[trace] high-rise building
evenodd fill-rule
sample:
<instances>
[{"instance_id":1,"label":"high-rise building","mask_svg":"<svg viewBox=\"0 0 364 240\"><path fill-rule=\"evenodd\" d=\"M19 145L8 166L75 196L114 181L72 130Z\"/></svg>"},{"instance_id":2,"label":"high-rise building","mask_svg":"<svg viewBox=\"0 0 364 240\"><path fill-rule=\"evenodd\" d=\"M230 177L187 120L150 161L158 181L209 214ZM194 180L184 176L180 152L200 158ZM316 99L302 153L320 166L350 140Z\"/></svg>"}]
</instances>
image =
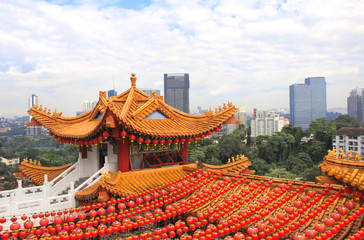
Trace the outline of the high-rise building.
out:
<instances>
[{"instance_id":1,"label":"high-rise building","mask_svg":"<svg viewBox=\"0 0 364 240\"><path fill-rule=\"evenodd\" d=\"M235 117L236 119L241 121L240 125L241 124L244 124L245 128L249 127L247 125L247 117L246 106L243 105L239 107L237 112L235 113Z\"/></svg>"},{"instance_id":2,"label":"high-rise building","mask_svg":"<svg viewBox=\"0 0 364 240\"><path fill-rule=\"evenodd\" d=\"M174 74L164 74L164 95L165 103L179 110L184 112L189 113L189 74L187 73L176 73Z\"/></svg>"},{"instance_id":3,"label":"high-rise building","mask_svg":"<svg viewBox=\"0 0 364 240\"><path fill-rule=\"evenodd\" d=\"M152 92L156 92L158 97L159 95L160 97L160 91L159 89L145 88L139 88L140 90L149 95L153 94L152 93Z\"/></svg>"},{"instance_id":4,"label":"high-rise building","mask_svg":"<svg viewBox=\"0 0 364 240\"><path fill-rule=\"evenodd\" d=\"M284 126L289 124L289 120L288 119L281 116L277 113L272 111L257 111L257 109L254 109L253 115L253 119L251 121L251 135L252 137L256 137L262 135L266 135L271 136L275 132L279 132Z\"/></svg>"},{"instance_id":5,"label":"high-rise building","mask_svg":"<svg viewBox=\"0 0 364 240\"><path fill-rule=\"evenodd\" d=\"M348 115L349 115L355 118L358 123L360 123L364 121L364 89L362 88L356 88L350 92L350 96L347 99L347 109Z\"/></svg>"},{"instance_id":6,"label":"high-rise building","mask_svg":"<svg viewBox=\"0 0 364 240\"><path fill-rule=\"evenodd\" d=\"M34 105L38 105L38 96L34 94L33 93L29 99L28 106L30 108L34 106Z\"/></svg>"},{"instance_id":7,"label":"high-rise building","mask_svg":"<svg viewBox=\"0 0 364 240\"><path fill-rule=\"evenodd\" d=\"M311 77L305 79L305 84L294 84L290 86L290 108L291 124L295 126L302 127L303 131L307 129L312 120L323 117L326 117L326 113L327 109L326 104L326 82L324 77Z\"/></svg>"},{"instance_id":8,"label":"high-rise building","mask_svg":"<svg viewBox=\"0 0 364 240\"><path fill-rule=\"evenodd\" d=\"M108 98L112 96L117 96L117 93L115 89L112 89L107 92L107 96Z\"/></svg>"}]
</instances>

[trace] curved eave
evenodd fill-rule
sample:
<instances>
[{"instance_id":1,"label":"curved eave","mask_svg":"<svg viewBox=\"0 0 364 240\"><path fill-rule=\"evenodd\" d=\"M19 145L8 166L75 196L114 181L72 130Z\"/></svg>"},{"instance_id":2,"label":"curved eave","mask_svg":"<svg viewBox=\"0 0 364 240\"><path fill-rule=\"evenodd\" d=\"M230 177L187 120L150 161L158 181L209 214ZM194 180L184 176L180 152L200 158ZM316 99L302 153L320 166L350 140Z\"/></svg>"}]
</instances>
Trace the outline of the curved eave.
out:
<instances>
[{"instance_id":1,"label":"curved eave","mask_svg":"<svg viewBox=\"0 0 364 240\"><path fill-rule=\"evenodd\" d=\"M214 115L210 116L202 115L197 116L183 113L179 111L175 111L176 117L173 119L149 119L145 118L141 120L137 120L132 118L127 119L126 124L136 131L142 134L148 135L154 137L180 137L193 136L203 134L213 130L225 122L231 117L232 117L237 110L234 106L232 106Z\"/></svg>"},{"instance_id":2,"label":"curved eave","mask_svg":"<svg viewBox=\"0 0 364 240\"><path fill-rule=\"evenodd\" d=\"M47 175L48 177L48 181L51 181L70 167L72 166L72 163L57 167L45 167L41 166L31 163L23 161L19 166L19 170L28 178L36 184L41 186L44 182L44 175L48 174Z\"/></svg>"},{"instance_id":3,"label":"curved eave","mask_svg":"<svg viewBox=\"0 0 364 240\"><path fill-rule=\"evenodd\" d=\"M58 114L49 114L36 108L37 107L32 107L28 112L37 122L55 135L59 137L66 138L75 138L79 139L86 138L92 135L100 126L103 122L104 116L105 118L106 107L100 108L101 107L96 107L92 110L79 116L73 117L63 117ZM94 118L98 112L102 112L103 116L102 118Z\"/></svg>"}]
</instances>

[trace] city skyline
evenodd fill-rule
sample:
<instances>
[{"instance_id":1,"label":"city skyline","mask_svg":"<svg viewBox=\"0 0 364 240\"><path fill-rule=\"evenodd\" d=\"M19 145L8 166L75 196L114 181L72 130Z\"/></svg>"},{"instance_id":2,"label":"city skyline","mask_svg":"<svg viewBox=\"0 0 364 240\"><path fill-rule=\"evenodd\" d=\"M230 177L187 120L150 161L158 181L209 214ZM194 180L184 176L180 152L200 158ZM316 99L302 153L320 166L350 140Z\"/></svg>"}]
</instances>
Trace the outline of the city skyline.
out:
<instances>
[{"instance_id":1,"label":"city skyline","mask_svg":"<svg viewBox=\"0 0 364 240\"><path fill-rule=\"evenodd\" d=\"M137 87L163 89L163 72L188 72L190 76L190 111L200 106L204 109L214 108L229 100L237 106L245 104L249 113L253 108L266 109L289 106L289 85L308 77L325 76L327 83L327 108L346 107L346 100L351 90L362 85L364 74L363 62L364 54L364 34L361 30L364 25L364 3L353 1L307 1L303 3L282 1L268 2L197 2L181 3L169 1L137 1L132 3L123 1L111 1L101 4L96 1L28 1L21 2L1 1L0 6L1 61L0 66L0 116L26 115L29 97L32 93L39 95L39 103L70 117L81 108L83 99L97 100L99 90L106 91L115 87L117 92L124 92L129 86L130 72L137 72Z\"/></svg>"}]
</instances>

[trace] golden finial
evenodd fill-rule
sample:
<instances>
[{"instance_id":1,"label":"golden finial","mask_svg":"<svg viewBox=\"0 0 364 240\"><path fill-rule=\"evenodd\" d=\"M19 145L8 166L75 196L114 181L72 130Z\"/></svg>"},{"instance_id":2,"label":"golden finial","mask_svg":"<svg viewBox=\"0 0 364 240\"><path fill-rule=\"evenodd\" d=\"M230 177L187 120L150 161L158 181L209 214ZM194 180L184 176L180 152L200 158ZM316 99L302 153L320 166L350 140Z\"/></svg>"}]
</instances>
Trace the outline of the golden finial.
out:
<instances>
[{"instance_id":1,"label":"golden finial","mask_svg":"<svg viewBox=\"0 0 364 240\"><path fill-rule=\"evenodd\" d=\"M228 157L228 162L226 163L231 163L231 159L229 158Z\"/></svg>"},{"instance_id":2,"label":"golden finial","mask_svg":"<svg viewBox=\"0 0 364 240\"><path fill-rule=\"evenodd\" d=\"M23 162L27 163L28 161L28 159L26 158L22 160L24 161Z\"/></svg>"},{"instance_id":3,"label":"golden finial","mask_svg":"<svg viewBox=\"0 0 364 240\"><path fill-rule=\"evenodd\" d=\"M136 73L131 73L131 77L130 78L131 82L131 86L134 87L136 87L136 79L138 78L135 77Z\"/></svg>"},{"instance_id":4,"label":"golden finial","mask_svg":"<svg viewBox=\"0 0 364 240\"><path fill-rule=\"evenodd\" d=\"M33 164L33 163L32 159L29 159L29 163L32 164Z\"/></svg>"},{"instance_id":5,"label":"golden finial","mask_svg":"<svg viewBox=\"0 0 364 240\"><path fill-rule=\"evenodd\" d=\"M43 111L43 107L44 106L40 105L39 110L42 111Z\"/></svg>"},{"instance_id":6,"label":"golden finial","mask_svg":"<svg viewBox=\"0 0 364 240\"><path fill-rule=\"evenodd\" d=\"M352 150L349 150L349 152L347 156L347 160L351 161L353 159Z\"/></svg>"},{"instance_id":7,"label":"golden finial","mask_svg":"<svg viewBox=\"0 0 364 240\"><path fill-rule=\"evenodd\" d=\"M235 158L233 156L232 158L232 162L235 162Z\"/></svg>"},{"instance_id":8,"label":"golden finial","mask_svg":"<svg viewBox=\"0 0 364 240\"><path fill-rule=\"evenodd\" d=\"M219 107L219 111L222 111L222 107L220 105Z\"/></svg>"},{"instance_id":9,"label":"golden finial","mask_svg":"<svg viewBox=\"0 0 364 240\"><path fill-rule=\"evenodd\" d=\"M45 107L43 111L44 112L46 113L47 111L47 107Z\"/></svg>"},{"instance_id":10,"label":"golden finial","mask_svg":"<svg viewBox=\"0 0 364 240\"><path fill-rule=\"evenodd\" d=\"M355 151L354 154L354 161L359 161L362 159L359 155L358 152Z\"/></svg>"},{"instance_id":11,"label":"golden finial","mask_svg":"<svg viewBox=\"0 0 364 240\"><path fill-rule=\"evenodd\" d=\"M215 108L215 113L218 113L218 108Z\"/></svg>"},{"instance_id":12,"label":"golden finial","mask_svg":"<svg viewBox=\"0 0 364 240\"><path fill-rule=\"evenodd\" d=\"M232 106L232 102L229 102L228 100L228 107L231 107Z\"/></svg>"},{"instance_id":13,"label":"golden finial","mask_svg":"<svg viewBox=\"0 0 364 240\"><path fill-rule=\"evenodd\" d=\"M37 165L39 166L42 166L39 160Z\"/></svg>"},{"instance_id":14,"label":"golden finial","mask_svg":"<svg viewBox=\"0 0 364 240\"><path fill-rule=\"evenodd\" d=\"M51 112L51 109L48 109L48 113L50 116Z\"/></svg>"},{"instance_id":15,"label":"golden finial","mask_svg":"<svg viewBox=\"0 0 364 240\"><path fill-rule=\"evenodd\" d=\"M227 108L225 103L223 103L223 109L226 109Z\"/></svg>"}]
</instances>

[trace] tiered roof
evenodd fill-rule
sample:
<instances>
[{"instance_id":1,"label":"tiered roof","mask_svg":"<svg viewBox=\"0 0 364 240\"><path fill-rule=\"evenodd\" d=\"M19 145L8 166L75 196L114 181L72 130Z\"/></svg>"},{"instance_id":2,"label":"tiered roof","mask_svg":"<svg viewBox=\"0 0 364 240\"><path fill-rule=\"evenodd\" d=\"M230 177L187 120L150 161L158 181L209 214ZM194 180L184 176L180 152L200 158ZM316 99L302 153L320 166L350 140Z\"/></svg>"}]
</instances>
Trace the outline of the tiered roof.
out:
<instances>
[{"instance_id":1,"label":"tiered roof","mask_svg":"<svg viewBox=\"0 0 364 240\"><path fill-rule=\"evenodd\" d=\"M34 161L32 160L24 159L19 166L19 170L22 172L16 176L23 177L25 177L24 176L28 178L37 185L43 185L44 183L44 176L47 175L48 177L48 181L51 181L59 175L73 165L72 164L72 163L57 167L45 167L41 166L40 162L35 160Z\"/></svg>"},{"instance_id":2,"label":"tiered roof","mask_svg":"<svg viewBox=\"0 0 364 240\"><path fill-rule=\"evenodd\" d=\"M329 154L325 157L323 163L319 165L322 172L326 173L329 177L333 178L337 181L347 184L364 192L364 163L361 159L357 152L352 153L351 150L346 157L341 148L338 153L334 150L329 150ZM317 180L323 181L325 179L321 178Z\"/></svg>"},{"instance_id":3,"label":"tiered roof","mask_svg":"<svg viewBox=\"0 0 364 240\"><path fill-rule=\"evenodd\" d=\"M251 164L247 157L238 155L236 158L227 164L220 166L199 163L197 164L191 164L180 166L174 166L166 168L149 169L149 170L129 172L112 172L104 173L101 179L94 184L76 193L75 198L81 201L96 199L100 200L104 196L99 196L99 191L105 191L112 195L123 197L131 196L141 192L147 191L156 187L167 184L168 182L172 182L179 178L183 177L197 169L198 164L200 168L229 173L233 173L237 174L242 173L251 173L247 169Z\"/></svg>"},{"instance_id":4,"label":"tiered roof","mask_svg":"<svg viewBox=\"0 0 364 240\"><path fill-rule=\"evenodd\" d=\"M114 128L116 123L120 123L122 127L126 127L141 134L157 138L174 137L191 137L204 134L217 128L231 117L238 109L230 103L214 111L209 111L202 115L193 115L182 112L164 103L163 98L159 97L155 94L149 95L136 88L136 78L134 74L131 78L132 83L132 87L119 95L108 98L106 96L106 92L100 92L99 100L94 109L82 115L74 117L63 117L62 114L55 111L51 113L50 109L35 105L28 112L33 118L33 125L37 123L48 129L51 133L57 137L69 139L84 139L92 137L102 128ZM153 113L158 113L158 117L151 117ZM107 117L112 116L114 120Z\"/></svg>"}]
</instances>

